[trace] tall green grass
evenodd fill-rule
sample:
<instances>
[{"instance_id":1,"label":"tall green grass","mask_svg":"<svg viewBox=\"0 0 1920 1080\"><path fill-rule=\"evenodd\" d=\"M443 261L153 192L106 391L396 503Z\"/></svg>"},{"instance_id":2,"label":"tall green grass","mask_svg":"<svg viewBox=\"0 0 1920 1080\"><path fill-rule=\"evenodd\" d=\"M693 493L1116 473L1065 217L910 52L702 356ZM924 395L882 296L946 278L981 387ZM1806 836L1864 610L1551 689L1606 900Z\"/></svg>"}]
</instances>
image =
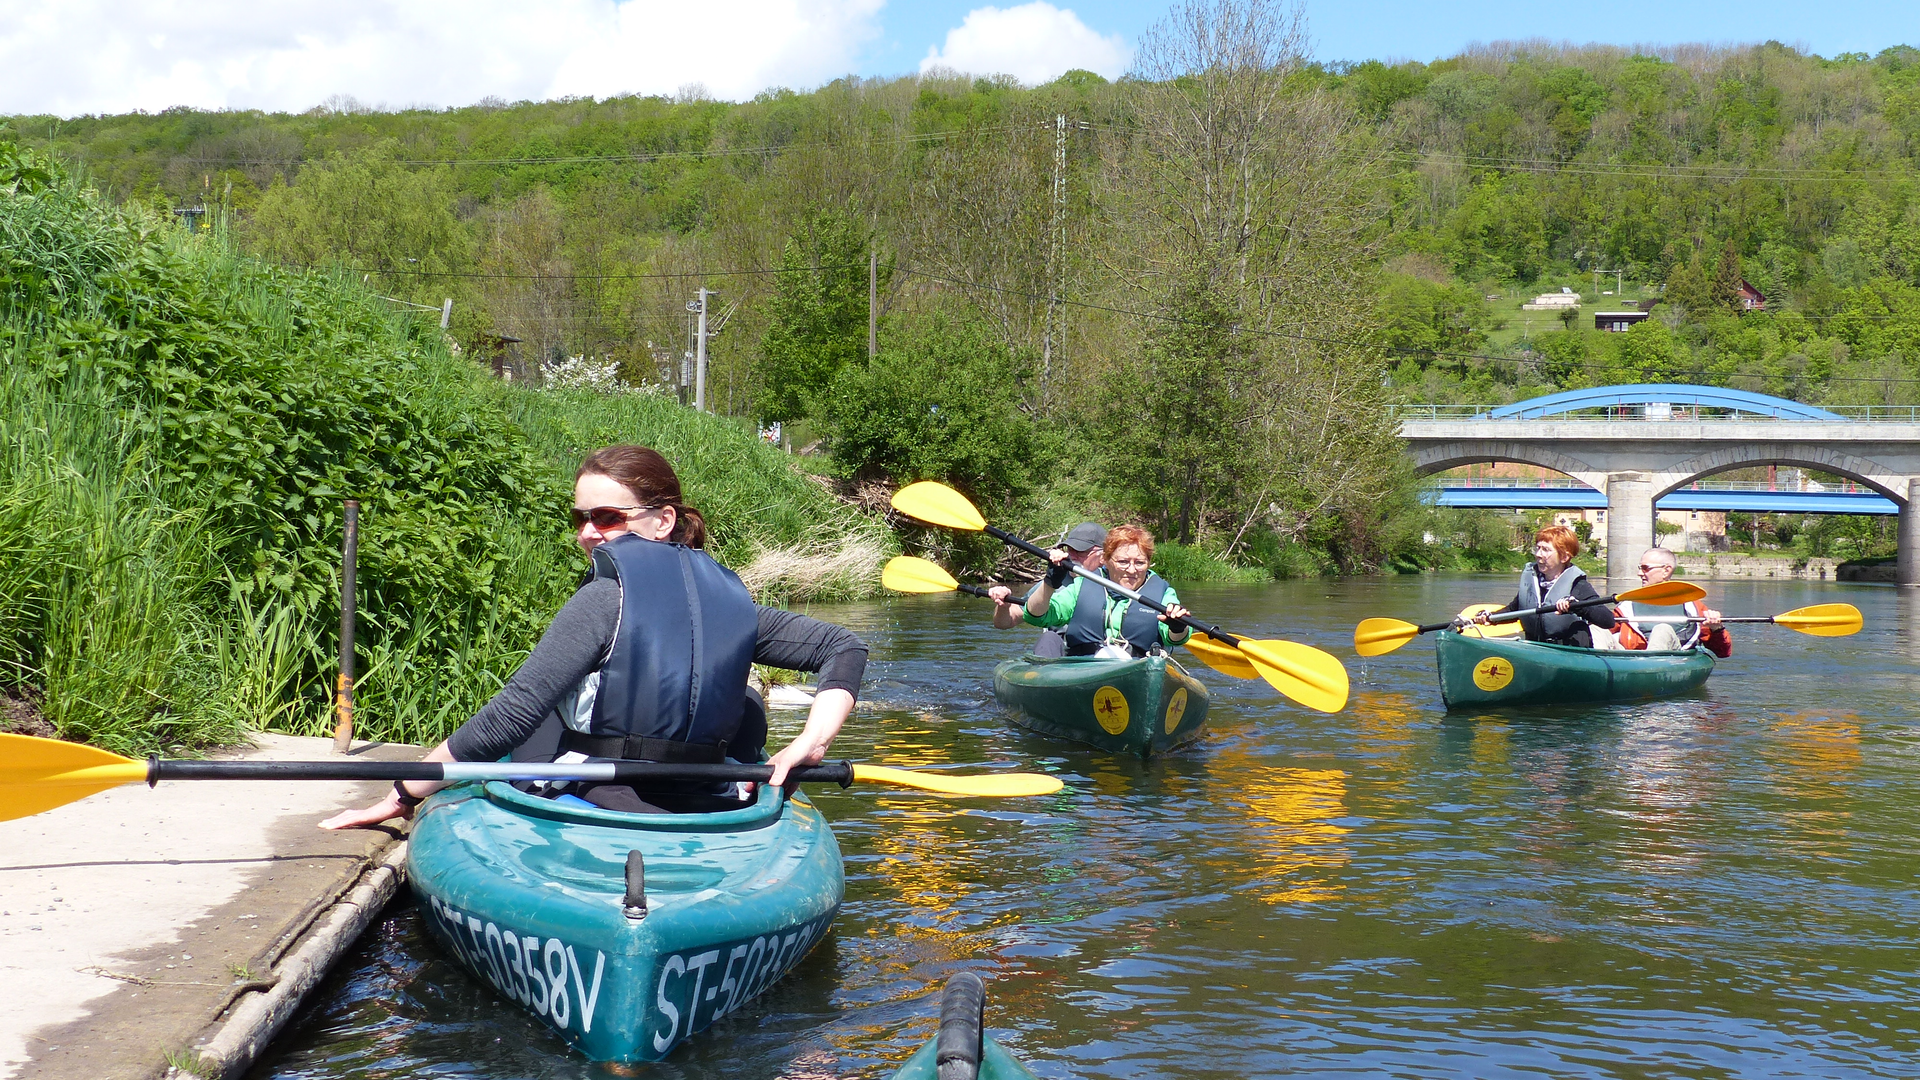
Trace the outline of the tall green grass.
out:
<instances>
[{"instance_id":1,"label":"tall green grass","mask_svg":"<svg viewBox=\"0 0 1920 1080\"><path fill-rule=\"evenodd\" d=\"M648 395L559 394L501 385L449 351L437 328L392 310L350 278L290 273L237 256L217 238L189 238L161 220L104 206L78 179L48 165L42 178L0 175L0 691L33 697L61 734L131 753L219 745L261 725L316 735L330 729L329 701L337 644L341 500L362 501L357 731L370 738L430 743L477 709L522 661L585 567L565 520L574 468L588 450L616 441L654 444L678 465L693 503L707 513L721 561L740 566L772 550L885 549L884 533L736 424ZM861 588L863 574L772 583L770 592Z\"/></svg>"}]
</instances>

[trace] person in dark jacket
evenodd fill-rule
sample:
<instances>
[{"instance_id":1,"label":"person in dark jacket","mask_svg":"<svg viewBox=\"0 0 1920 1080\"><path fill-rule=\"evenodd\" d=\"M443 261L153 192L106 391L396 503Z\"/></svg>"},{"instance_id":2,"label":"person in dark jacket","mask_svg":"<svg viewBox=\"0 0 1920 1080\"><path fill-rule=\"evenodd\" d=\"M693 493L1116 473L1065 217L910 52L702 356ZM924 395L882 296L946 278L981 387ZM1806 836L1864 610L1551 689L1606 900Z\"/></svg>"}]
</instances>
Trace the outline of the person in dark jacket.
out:
<instances>
[{"instance_id":1,"label":"person in dark jacket","mask_svg":"<svg viewBox=\"0 0 1920 1080\"><path fill-rule=\"evenodd\" d=\"M1526 640L1593 648L1592 627L1612 630L1616 620L1604 605L1582 603L1599 597L1585 573L1572 563L1579 550L1578 536L1567 526L1550 525L1536 533L1535 560L1523 568L1517 596L1500 610L1476 615L1475 622L1486 623L1488 615L1516 611L1532 612L1542 605L1552 605L1552 613L1525 615L1520 620Z\"/></svg>"},{"instance_id":2,"label":"person in dark jacket","mask_svg":"<svg viewBox=\"0 0 1920 1080\"><path fill-rule=\"evenodd\" d=\"M576 476L572 514L577 540L594 568L508 683L424 760L451 761L625 759L683 762L758 761L767 735L764 706L746 685L753 662L819 673L818 687L804 731L770 759L773 785L783 785L790 768L819 763L853 708L869 650L863 641L844 628L753 603L739 579L705 553L706 525L700 512L684 503L678 477L662 456L646 447L614 445L589 455ZM578 788L577 795L604 808L634 812L710 807L716 794L667 784L659 794L617 783ZM362 827L411 814L412 806L443 783L405 780L378 804L338 814L320 824L327 829Z\"/></svg>"}]
</instances>

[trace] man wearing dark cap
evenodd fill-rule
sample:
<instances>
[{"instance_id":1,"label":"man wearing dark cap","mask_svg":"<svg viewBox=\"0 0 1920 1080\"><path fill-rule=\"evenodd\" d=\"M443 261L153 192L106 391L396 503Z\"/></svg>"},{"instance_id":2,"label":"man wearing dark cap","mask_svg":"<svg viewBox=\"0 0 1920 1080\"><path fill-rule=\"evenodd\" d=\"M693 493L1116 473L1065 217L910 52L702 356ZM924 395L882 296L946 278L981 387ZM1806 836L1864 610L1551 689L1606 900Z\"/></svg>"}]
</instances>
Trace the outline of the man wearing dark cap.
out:
<instances>
[{"instance_id":1,"label":"man wearing dark cap","mask_svg":"<svg viewBox=\"0 0 1920 1080\"><path fill-rule=\"evenodd\" d=\"M1068 530L1056 546L1066 551L1070 560L1088 570L1098 572L1103 567L1103 547L1106 537L1106 529L1094 522L1083 522ZM997 585L988 589L988 596L994 600L993 624L996 629L1012 629L1021 624L1025 597L1014 599L1010 587ZM1034 655L1045 657L1065 656L1065 640L1058 631L1050 628L1043 631L1034 648Z\"/></svg>"}]
</instances>

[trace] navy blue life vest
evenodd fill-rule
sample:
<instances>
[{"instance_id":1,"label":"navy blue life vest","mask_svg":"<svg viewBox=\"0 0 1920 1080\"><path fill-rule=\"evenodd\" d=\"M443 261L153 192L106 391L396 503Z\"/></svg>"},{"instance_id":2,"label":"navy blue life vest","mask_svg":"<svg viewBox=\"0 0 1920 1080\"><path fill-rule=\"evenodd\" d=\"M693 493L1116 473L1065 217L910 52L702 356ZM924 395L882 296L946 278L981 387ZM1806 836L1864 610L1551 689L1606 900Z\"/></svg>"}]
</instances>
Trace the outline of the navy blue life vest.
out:
<instances>
[{"instance_id":1,"label":"navy blue life vest","mask_svg":"<svg viewBox=\"0 0 1920 1080\"><path fill-rule=\"evenodd\" d=\"M1093 581L1081 578L1074 615L1062 629L1069 656L1090 655L1106 643L1106 607L1108 598L1126 599ZM1136 656L1145 655L1148 650L1160 643L1160 623L1156 612L1144 605L1127 600L1120 627L1121 633ZM1147 579L1137 591L1144 597L1156 603L1162 602L1169 583L1150 570Z\"/></svg>"},{"instance_id":2,"label":"navy blue life vest","mask_svg":"<svg viewBox=\"0 0 1920 1080\"><path fill-rule=\"evenodd\" d=\"M742 761L757 760L765 742L764 718L755 732L742 728L747 684L757 642L758 612L739 578L700 550L626 534L593 549L594 577L613 577L621 583L621 615L609 655L602 668L591 720L591 736L626 740L628 752L594 754L607 757L644 757L656 760L719 760L719 752ZM686 744L689 752L676 750L675 744Z\"/></svg>"}]
</instances>

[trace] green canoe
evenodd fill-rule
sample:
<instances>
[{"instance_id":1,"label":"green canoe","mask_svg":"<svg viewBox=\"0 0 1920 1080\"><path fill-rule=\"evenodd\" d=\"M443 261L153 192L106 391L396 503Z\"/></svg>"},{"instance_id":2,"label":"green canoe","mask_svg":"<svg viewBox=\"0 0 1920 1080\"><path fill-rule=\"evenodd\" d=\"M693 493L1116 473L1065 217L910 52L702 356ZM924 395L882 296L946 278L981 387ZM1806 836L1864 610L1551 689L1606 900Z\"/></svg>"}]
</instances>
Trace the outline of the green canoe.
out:
<instances>
[{"instance_id":1,"label":"green canoe","mask_svg":"<svg viewBox=\"0 0 1920 1080\"><path fill-rule=\"evenodd\" d=\"M538 1017L592 1060L619 1062L654 1060L756 996L796 965L826 933L845 893L841 853L825 819L804 797L761 786L757 800L737 810L707 814L626 814L524 794L506 783L459 784L436 794L421 807L410 836L407 871L432 933L465 966Z\"/></svg>"},{"instance_id":2,"label":"green canoe","mask_svg":"<svg viewBox=\"0 0 1920 1080\"><path fill-rule=\"evenodd\" d=\"M999 701L1014 711L1016 721L1037 731L1087 743L1109 750L1146 755L1172 749L1197 737L1204 723L1209 703L1208 689L1167 656L1152 656L1140 659L1044 658L1030 656L1001 663L994 671L994 691Z\"/></svg>"},{"instance_id":3,"label":"green canoe","mask_svg":"<svg viewBox=\"0 0 1920 1080\"><path fill-rule=\"evenodd\" d=\"M1668 651L1606 651L1526 641L1518 638L1483 638L1442 631L1437 634L1436 653L1443 699L1450 709L1493 706L1598 703L1662 697L1683 693L1701 686L1714 669L1714 656L1704 650Z\"/></svg>"},{"instance_id":4,"label":"green canoe","mask_svg":"<svg viewBox=\"0 0 1920 1080\"><path fill-rule=\"evenodd\" d=\"M1037 1080L1033 1074L984 1031L984 982L972 972L962 972L948 981L942 996L940 1034L921 1046L894 1075L892 1080Z\"/></svg>"}]
</instances>

